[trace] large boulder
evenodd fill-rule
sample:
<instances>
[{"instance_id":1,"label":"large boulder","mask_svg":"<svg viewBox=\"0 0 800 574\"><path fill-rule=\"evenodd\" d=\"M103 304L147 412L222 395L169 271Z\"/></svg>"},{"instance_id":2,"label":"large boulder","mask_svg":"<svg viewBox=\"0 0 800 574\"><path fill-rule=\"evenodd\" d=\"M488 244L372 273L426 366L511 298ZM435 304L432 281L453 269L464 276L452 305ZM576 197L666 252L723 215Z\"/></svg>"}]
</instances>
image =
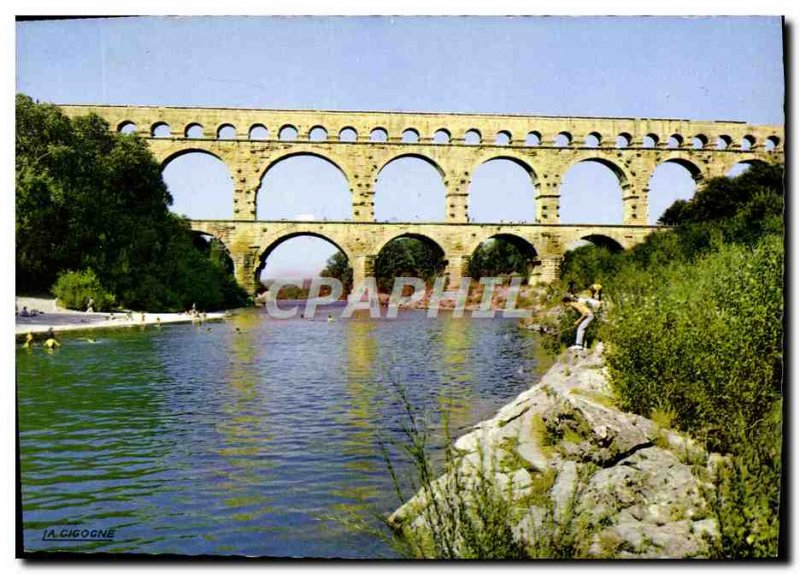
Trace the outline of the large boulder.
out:
<instances>
[{"instance_id":1,"label":"large boulder","mask_svg":"<svg viewBox=\"0 0 800 574\"><path fill-rule=\"evenodd\" d=\"M718 536L718 526L703 494L713 487L707 478L708 454L690 438L661 427L649 419L619 410L615 405L602 359L602 344L593 351L570 352L544 375L541 381L502 408L492 419L480 423L454 443L456 460L448 472L393 513L388 522L398 529L426 530L431 528L431 508L437 508L437 521L448 504L476 504L476 492L483 486L481 504L485 504L485 481L489 481L499 497L507 499L509 528L515 538L534 555L548 556L554 539L571 557L624 558L683 558L708 556Z\"/></svg>"}]
</instances>

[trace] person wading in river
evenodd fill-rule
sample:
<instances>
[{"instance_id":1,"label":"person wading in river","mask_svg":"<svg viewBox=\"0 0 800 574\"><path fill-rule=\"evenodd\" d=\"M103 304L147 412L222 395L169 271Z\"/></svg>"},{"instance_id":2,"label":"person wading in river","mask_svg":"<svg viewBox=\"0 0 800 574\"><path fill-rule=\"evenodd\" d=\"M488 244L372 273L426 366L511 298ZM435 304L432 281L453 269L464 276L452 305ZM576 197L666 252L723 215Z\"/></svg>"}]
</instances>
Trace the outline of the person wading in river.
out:
<instances>
[{"instance_id":1,"label":"person wading in river","mask_svg":"<svg viewBox=\"0 0 800 574\"><path fill-rule=\"evenodd\" d=\"M575 344L569 348L572 350L582 349L584 336L586 329L594 318L592 310L585 304L577 300L570 296L563 296L562 301L563 305L572 309L580 313L580 317L573 324L577 327Z\"/></svg>"}]
</instances>

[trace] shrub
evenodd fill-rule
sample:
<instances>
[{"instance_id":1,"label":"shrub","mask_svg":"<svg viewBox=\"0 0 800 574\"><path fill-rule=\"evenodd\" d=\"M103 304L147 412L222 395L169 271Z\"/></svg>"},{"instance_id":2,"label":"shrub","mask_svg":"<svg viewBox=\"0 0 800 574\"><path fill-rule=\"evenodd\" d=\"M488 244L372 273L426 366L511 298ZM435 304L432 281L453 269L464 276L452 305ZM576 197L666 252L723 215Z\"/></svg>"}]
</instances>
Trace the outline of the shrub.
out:
<instances>
[{"instance_id":1,"label":"shrub","mask_svg":"<svg viewBox=\"0 0 800 574\"><path fill-rule=\"evenodd\" d=\"M616 310L611 315L607 359L613 384L625 407L646 416L655 409L675 411L677 426L706 436L711 448L728 452L734 450L745 430L764 418L775 400L780 398L782 370L783 248L780 237L770 237L752 250L743 246L725 245L719 252L700 259L696 265L678 264L652 272L649 278L640 279L647 289L636 293L614 293Z\"/></svg>"},{"instance_id":2,"label":"shrub","mask_svg":"<svg viewBox=\"0 0 800 574\"><path fill-rule=\"evenodd\" d=\"M60 274L52 288L52 292L57 298L61 305L69 309L80 310L86 310L89 299L93 299L93 308L97 311L107 310L111 308L115 300L114 295L105 290L91 268L83 271L70 271Z\"/></svg>"}]
</instances>

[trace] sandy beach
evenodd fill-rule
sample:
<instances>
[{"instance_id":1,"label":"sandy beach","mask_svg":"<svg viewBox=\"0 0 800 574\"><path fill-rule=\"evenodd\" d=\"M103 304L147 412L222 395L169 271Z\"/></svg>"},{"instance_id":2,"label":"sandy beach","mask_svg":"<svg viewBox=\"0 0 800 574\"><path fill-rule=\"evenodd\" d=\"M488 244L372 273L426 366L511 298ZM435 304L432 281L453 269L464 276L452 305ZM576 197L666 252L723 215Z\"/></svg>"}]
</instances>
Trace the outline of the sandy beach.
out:
<instances>
[{"instance_id":1,"label":"sandy beach","mask_svg":"<svg viewBox=\"0 0 800 574\"><path fill-rule=\"evenodd\" d=\"M114 313L102 312L88 313L64 309L57 306L54 299L18 297L16 302L19 310L26 306L28 310L37 310L42 313L27 317L16 315L15 332L17 341L23 340L28 331L35 335L45 333L51 329L57 334L68 332L109 328L122 328L149 325L175 323L188 323L197 319L186 313L147 313L133 312L131 318L125 313ZM206 313L205 321L220 321L226 316L225 312Z\"/></svg>"}]
</instances>

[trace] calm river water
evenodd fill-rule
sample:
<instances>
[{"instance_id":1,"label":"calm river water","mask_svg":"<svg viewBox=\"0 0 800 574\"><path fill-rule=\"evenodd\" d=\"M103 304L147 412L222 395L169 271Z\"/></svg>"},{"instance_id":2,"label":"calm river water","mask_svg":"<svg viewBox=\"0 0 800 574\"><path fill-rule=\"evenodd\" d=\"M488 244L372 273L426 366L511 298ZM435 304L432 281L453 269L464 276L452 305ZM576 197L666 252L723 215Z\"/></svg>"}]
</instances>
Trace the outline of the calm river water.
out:
<instances>
[{"instance_id":1,"label":"calm river water","mask_svg":"<svg viewBox=\"0 0 800 574\"><path fill-rule=\"evenodd\" d=\"M51 550L301 557L393 557L386 543L345 525L354 514L377 523L372 513L388 513L399 505L378 444L399 439L403 408L396 389L402 385L415 408L426 413L431 428L439 430L442 408L449 410L451 433L458 435L534 383L545 367L532 337L510 320L455 319L447 314L428 320L422 311L402 312L396 321L356 318L348 320L269 320L263 311L250 310L223 323L95 332L96 343L65 335L62 348L52 352L39 349L17 351L17 383L25 549ZM89 529L115 529L115 540L89 543L43 540L45 530L68 525Z\"/></svg>"}]
</instances>

